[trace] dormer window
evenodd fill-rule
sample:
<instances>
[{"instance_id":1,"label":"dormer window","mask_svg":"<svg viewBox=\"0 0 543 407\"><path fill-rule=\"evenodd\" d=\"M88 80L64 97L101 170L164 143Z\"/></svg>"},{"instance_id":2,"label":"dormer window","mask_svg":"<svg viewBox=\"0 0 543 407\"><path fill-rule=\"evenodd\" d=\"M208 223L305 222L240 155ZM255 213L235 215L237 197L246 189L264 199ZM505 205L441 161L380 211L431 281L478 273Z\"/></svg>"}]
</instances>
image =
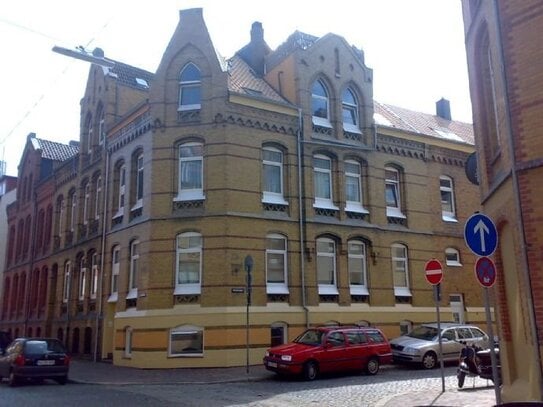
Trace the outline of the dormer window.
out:
<instances>
[{"instance_id":1,"label":"dormer window","mask_svg":"<svg viewBox=\"0 0 543 407\"><path fill-rule=\"evenodd\" d=\"M191 110L199 110L201 107L201 75L200 70L192 63L188 63L183 69L180 74L179 101L178 111Z\"/></svg>"}]
</instances>

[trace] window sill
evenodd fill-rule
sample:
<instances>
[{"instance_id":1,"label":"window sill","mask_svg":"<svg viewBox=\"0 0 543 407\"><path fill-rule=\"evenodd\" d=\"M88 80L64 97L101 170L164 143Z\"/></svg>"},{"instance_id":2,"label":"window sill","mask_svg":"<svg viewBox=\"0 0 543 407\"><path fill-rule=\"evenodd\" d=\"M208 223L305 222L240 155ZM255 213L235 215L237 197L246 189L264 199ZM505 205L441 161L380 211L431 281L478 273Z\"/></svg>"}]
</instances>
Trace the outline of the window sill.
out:
<instances>
[{"instance_id":1,"label":"window sill","mask_svg":"<svg viewBox=\"0 0 543 407\"><path fill-rule=\"evenodd\" d=\"M412 295L408 287L394 287L394 293L396 297L412 297Z\"/></svg>"},{"instance_id":2,"label":"window sill","mask_svg":"<svg viewBox=\"0 0 543 407\"><path fill-rule=\"evenodd\" d=\"M282 197L284 196L277 195L273 195L265 193L263 194L262 203L264 203L282 205L288 206L289 205L287 201Z\"/></svg>"},{"instance_id":3,"label":"window sill","mask_svg":"<svg viewBox=\"0 0 543 407\"><path fill-rule=\"evenodd\" d=\"M198 285L194 284L187 284L185 285L180 285L176 287L173 294L176 295L197 295L201 294L201 287L198 283Z\"/></svg>"},{"instance_id":4,"label":"window sill","mask_svg":"<svg viewBox=\"0 0 543 407\"><path fill-rule=\"evenodd\" d=\"M173 200L174 202L193 201L205 200L205 195L201 192L194 192L192 193L183 193L176 196Z\"/></svg>"},{"instance_id":5,"label":"window sill","mask_svg":"<svg viewBox=\"0 0 543 407\"><path fill-rule=\"evenodd\" d=\"M202 352L201 354L179 354L181 355L173 354L174 355L170 354L168 356L168 358L200 358L204 356Z\"/></svg>"},{"instance_id":6,"label":"window sill","mask_svg":"<svg viewBox=\"0 0 543 407\"><path fill-rule=\"evenodd\" d=\"M362 204L358 203L350 203L348 202L345 207L345 211L348 212L360 213L365 214L369 214L369 211L362 206Z\"/></svg>"},{"instance_id":7,"label":"window sill","mask_svg":"<svg viewBox=\"0 0 543 407\"><path fill-rule=\"evenodd\" d=\"M131 208L131 211L133 211L143 208L143 204L142 200L138 200L135 205Z\"/></svg>"},{"instance_id":8,"label":"window sill","mask_svg":"<svg viewBox=\"0 0 543 407\"><path fill-rule=\"evenodd\" d=\"M118 301L118 293L112 293L109 297L107 301L109 303L114 303Z\"/></svg>"},{"instance_id":9,"label":"window sill","mask_svg":"<svg viewBox=\"0 0 543 407\"><path fill-rule=\"evenodd\" d=\"M452 267L462 267L462 264L459 262L446 262L446 265Z\"/></svg>"},{"instance_id":10,"label":"window sill","mask_svg":"<svg viewBox=\"0 0 543 407\"><path fill-rule=\"evenodd\" d=\"M362 132L358 126L350 124L344 123L343 126L343 130L346 132L356 134L362 135Z\"/></svg>"},{"instance_id":11,"label":"window sill","mask_svg":"<svg viewBox=\"0 0 543 407\"><path fill-rule=\"evenodd\" d=\"M200 110L201 108L201 104L193 104L191 105L185 105L179 106L177 110L180 111L189 111Z\"/></svg>"},{"instance_id":12,"label":"window sill","mask_svg":"<svg viewBox=\"0 0 543 407\"><path fill-rule=\"evenodd\" d=\"M266 289L266 293L269 294L289 294L289 290L287 286L283 284L278 284L268 283Z\"/></svg>"},{"instance_id":13,"label":"window sill","mask_svg":"<svg viewBox=\"0 0 543 407\"><path fill-rule=\"evenodd\" d=\"M330 129L334 128L333 127L329 120L326 118L324 118L316 116L312 116L312 123L317 126L324 127Z\"/></svg>"},{"instance_id":14,"label":"window sill","mask_svg":"<svg viewBox=\"0 0 543 407\"><path fill-rule=\"evenodd\" d=\"M319 285L318 288L318 294L321 295L339 295L339 292L336 286L326 285Z\"/></svg>"},{"instance_id":15,"label":"window sill","mask_svg":"<svg viewBox=\"0 0 543 407\"><path fill-rule=\"evenodd\" d=\"M369 292L366 286L355 286L351 285L350 288L350 294L353 295L369 295Z\"/></svg>"},{"instance_id":16,"label":"window sill","mask_svg":"<svg viewBox=\"0 0 543 407\"><path fill-rule=\"evenodd\" d=\"M112 219L122 218L124 213L124 206L123 208L119 208L119 209L112 217Z\"/></svg>"},{"instance_id":17,"label":"window sill","mask_svg":"<svg viewBox=\"0 0 543 407\"><path fill-rule=\"evenodd\" d=\"M138 290L136 287L135 289L131 289L128 293L126 297L126 300L135 299L137 299L138 295Z\"/></svg>"},{"instance_id":18,"label":"window sill","mask_svg":"<svg viewBox=\"0 0 543 407\"><path fill-rule=\"evenodd\" d=\"M337 210L340 208L335 205L334 205L332 201L318 199L318 197L313 205L314 209L315 208Z\"/></svg>"},{"instance_id":19,"label":"window sill","mask_svg":"<svg viewBox=\"0 0 543 407\"><path fill-rule=\"evenodd\" d=\"M446 222L458 223L458 220L453 216L455 215L442 214L442 220Z\"/></svg>"},{"instance_id":20,"label":"window sill","mask_svg":"<svg viewBox=\"0 0 543 407\"><path fill-rule=\"evenodd\" d=\"M386 212L387 217L391 217L395 218L406 219L406 217L400 210L400 209L392 207L387 207Z\"/></svg>"}]
</instances>

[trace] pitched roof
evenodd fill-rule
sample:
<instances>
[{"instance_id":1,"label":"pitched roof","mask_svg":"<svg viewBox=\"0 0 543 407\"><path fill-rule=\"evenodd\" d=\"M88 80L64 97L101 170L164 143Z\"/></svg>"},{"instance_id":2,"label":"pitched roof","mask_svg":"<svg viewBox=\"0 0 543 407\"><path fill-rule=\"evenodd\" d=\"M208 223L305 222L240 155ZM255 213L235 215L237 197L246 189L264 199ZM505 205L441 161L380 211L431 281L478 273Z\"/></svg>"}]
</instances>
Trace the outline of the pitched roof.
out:
<instances>
[{"instance_id":1,"label":"pitched roof","mask_svg":"<svg viewBox=\"0 0 543 407\"><path fill-rule=\"evenodd\" d=\"M474 144L473 124L457 121L447 120L435 115L414 111L407 109L374 101L374 119L377 125L388 127L395 128L409 132L414 132L442 139L470 144Z\"/></svg>"},{"instance_id":2,"label":"pitched roof","mask_svg":"<svg viewBox=\"0 0 543 407\"><path fill-rule=\"evenodd\" d=\"M103 68L109 76L116 78L117 81L122 84L136 89L145 90L149 88L150 84L154 77L154 73L120 62L108 59L116 64L111 68Z\"/></svg>"},{"instance_id":3,"label":"pitched roof","mask_svg":"<svg viewBox=\"0 0 543 407\"><path fill-rule=\"evenodd\" d=\"M259 98L268 99L279 103L288 104L288 102L281 96L264 80L256 76L256 75L245 61L239 56L237 55L228 60L229 65L228 86L229 90L238 93L248 95Z\"/></svg>"},{"instance_id":4,"label":"pitched roof","mask_svg":"<svg viewBox=\"0 0 543 407\"><path fill-rule=\"evenodd\" d=\"M61 162L67 160L71 158L79 153L79 144L75 145L68 145L60 143L42 139L36 138L32 138L33 145L36 150L41 150L41 154L42 158L48 159Z\"/></svg>"}]
</instances>

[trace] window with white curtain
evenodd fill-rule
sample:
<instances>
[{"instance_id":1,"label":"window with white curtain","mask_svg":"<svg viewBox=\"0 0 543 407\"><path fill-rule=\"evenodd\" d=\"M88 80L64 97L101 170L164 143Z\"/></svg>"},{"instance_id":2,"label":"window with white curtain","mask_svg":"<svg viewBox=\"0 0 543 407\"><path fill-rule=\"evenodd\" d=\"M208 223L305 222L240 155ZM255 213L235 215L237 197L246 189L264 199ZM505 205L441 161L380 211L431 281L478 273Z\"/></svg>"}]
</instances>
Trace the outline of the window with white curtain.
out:
<instances>
[{"instance_id":1,"label":"window with white curtain","mask_svg":"<svg viewBox=\"0 0 543 407\"><path fill-rule=\"evenodd\" d=\"M118 281L120 269L120 246L115 246L112 250L112 261L111 278L111 282L110 295L107 302L116 302L118 299Z\"/></svg>"},{"instance_id":2,"label":"window with white curtain","mask_svg":"<svg viewBox=\"0 0 543 407\"><path fill-rule=\"evenodd\" d=\"M83 256L80 260L79 269L79 283L78 298L80 301L84 300L86 292L87 278L87 270L84 257Z\"/></svg>"},{"instance_id":3,"label":"window with white curtain","mask_svg":"<svg viewBox=\"0 0 543 407\"><path fill-rule=\"evenodd\" d=\"M91 299L95 299L97 294L98 284L98 274L99 270L98 259L98 255L96 252L92 254L91 259L91 268L90 295Z\"/></svg>"},{"instance_id":4,"label":"window with white curtain","mask_svg":"<svg viewBox=\"0 0 543 407\"><path fill-rule=\"evenodd\" d=\"M284 178L283 169L283 154L281 150L273 147L264 147L262 151L263 181L263 202L270 203L274 203L286 205L287 203L284 197L284 189L283 182Z\"/></svg>"},{"instance_id":5,"label":"window with white curtain","mask_svg":"<svg viewBox=\"0 0 543 407\"><path fill-rule=\"evenodd\" d=\"M70 298L71 280L71 263L72 262L68 261L65 263L64 270L64 276L63 291L63 295L62 299L64 303L68 302Z\"/></svg>"},{"instance_id":6,"label":"window with white curtain","mask_svg":"<svg viewBox=\"0 0 543 407\"><path fill-rule=\"evenodd\" d=\"M346 205L345 210L349 212L366 213L370 213L363 207L362 181L361 166L359 162L352 160L346 160L344 164L345 172L345 193Z\"/></svg>"},{"instance_id":7,"label":"window with white curtain","mask_svg":"<svg viewBox=\"0 0 543 407\"><path fill-rule=\"evenodd\" d=\"M449 222L457 222L454 201L454 188L453 181L450 177L444 176L440 176L440 193L441 197L442 219Z\"/></svg>"},{"instance_id":8,"label":"window with white curtain","mask_svg":"<svg viewBox=\"0 0 543 407\"><path fill-rule=\"evenodd\" d=\"M91 193L91 189L90 182L87 182L84 187L84 192L83 213L83 223L85 226L88 222L90 206Z\"/></svg>"},{"instance_id":9,"label":"window with white curtain","mask_svg":"<svg viewBox=\"0 0 543 407\"><path fill-rule=\"evenodd\" d=\"M102 179L99 175L96 180L95 192L95 203L94 207L95 211L95 218L97 221L100 217L100 210L102 202Z\"/></svg>"},{"instance_id":10,"label":"window with white curtain","mask_svg":"<svg viewBox=\"0 0 543 407\"><path fill-rule=\"evenodd\" d=\"M391 247L391 255L393 279L394 291L396 297L410 297L411 295L409 284L408 261L408 254L407 247L402 244L393 244Z\"/></svg>"},{"instance_id":11,"label":"window with white curtain","mask_svg":"<svg viewBox=\"0 0 543 407\"><path fill-rule=\"evenodd\" d=\"M179 87L179 103L178 110L197 110L201 108L201 73L197 66L192 63L188 63L182 70L180 74Z\"/></svg>"},{"instance_id":12,"label":"window with white curtain","mask_svg":"<svg viewBox=\"0 0 543 407\"><path fill-rule=\"evenodd\" d=\"M135 203L134 208L142 207L143 203L144 178L144 167L143 154L139 154L136 158L135 162L136 166L135 179Z\"/></svg>"},{"instance_id":13,"label":"window with white curtain","mask_svg":"<svg viewBox=\"0 0 543 407\"><path fill-rule=\"evenodd\" d=\"M179 156L178 193L176 200L184 201L185 200L200 200L205 199L203 192L203 146L201 143L191 142L180 145L179 150Z\"/></svg>"},{"instance_id":14,"label":"window with white curtain","mask_svg":"<svg viewBox=\"0 0 543 407\"><path fill-rule=\"evenodd\" d=\"M129 280L128 293L125 299L136 299L138 294L138 288L137 283L139 267L139 241L135 240L130 245L130 261Z\"/></svg>"},{"instance_id":15,"label":"window with white curtain","mask_svg":"<svg viewBox=\"0 0 543 407\"><path fill-rule=\"evenodd\" d=\"M338 294L336 274L336 243L331 238L319 238L316 242L317 260L316 258L317 275L318 289L319 295L336 295Z\"/></svg>"},{"instance_id":16,"label":"window with white curtain","mask_svg":"<svg viewBox=\"0 0 543 407\"><path fill-rule=\"evenodd\" d=\"M314 193L315 197L314 207L332 209L336 210L339 209L333 202L332 175L332 160L328 157L324 155L314 155L313 160Z\"/></svg>"},{"instance_id":17,"label":"window with white curtain","mask_svg":"<svg viewBox=\"0 0 543 407\"><path fill-rule=\"evenodd\" d=\"M268 294L288 294L287 267L287 240L284 236L277 234L269 234L266 239L266 288Z\"/></svg>"},{"instance_id":18,"label":"window with white curtain","mask_svg":"<svg viewBox=\"0 0 543 407\"><path fill-rule=\"evenodd\" d=\"M351 295L367 295L369 294L367 286L367 276L366 272L367 268L366 257L366 246L364 242L360 240L350 240L348 243L348 265L350 290Z\"/></svg>"},{"instance_id":19,"label":"window with white curtain","mask_svg":"<svg viewBox=\"0 0 543 407\"><path fill-rule=\"evenodd\" d=\"M176 241L176 278L175 295L188 294L201 294L201 289L202 252L202 237L199 233L191 232L187 232L177 236Z\"/></svg>"},{"instance_id":20,"label":"window with white curtain","mask_svg":"<svg viewBox=\"0 0 543 407\"><path fill-rule=\"evenodd\" d=\"M359 116L359 104L355 93L352 89L348 88L343 91L342 97L342 109L343 129L348 132L355 133L361 133L360 127Z\"/></svg>"}]
</instances>

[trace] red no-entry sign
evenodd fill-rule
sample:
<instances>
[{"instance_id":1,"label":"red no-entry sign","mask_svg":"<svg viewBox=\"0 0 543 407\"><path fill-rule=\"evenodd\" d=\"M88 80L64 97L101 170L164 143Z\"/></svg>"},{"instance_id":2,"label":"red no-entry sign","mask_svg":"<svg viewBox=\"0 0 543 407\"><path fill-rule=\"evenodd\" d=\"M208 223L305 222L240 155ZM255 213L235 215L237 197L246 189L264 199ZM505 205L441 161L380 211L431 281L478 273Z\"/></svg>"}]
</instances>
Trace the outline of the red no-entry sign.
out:
<instances>
[{"instance_id":1,"label":"red no-entry sign","mask_svg":"<svg viewBox=\"0 0 543 407\"><path fill-rule=\"evenodd\" d=\"M443 276L443 272L441 263L436 259L431 259L426 263L425 268L425 275L427 280L431 285L435 285L439 284L442 280Z\"/></svg>"}]
</instances>

